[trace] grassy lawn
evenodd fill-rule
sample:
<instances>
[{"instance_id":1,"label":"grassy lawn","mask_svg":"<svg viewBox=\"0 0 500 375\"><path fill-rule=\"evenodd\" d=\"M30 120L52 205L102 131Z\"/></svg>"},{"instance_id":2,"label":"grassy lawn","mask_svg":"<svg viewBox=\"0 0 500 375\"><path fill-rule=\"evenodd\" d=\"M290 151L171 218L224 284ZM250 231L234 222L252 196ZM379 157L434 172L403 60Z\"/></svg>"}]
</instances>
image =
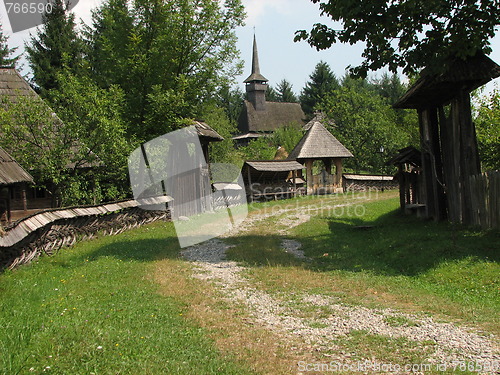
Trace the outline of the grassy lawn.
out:
<instances>
[{"instance_id":1,"label":"grassy lawn","mask_svg":"<svg viewBox=\"0 0 500 375\"><path fill-rule=\"evenodd\" d=\"M74 374L244 374L249 372L229 357L220 353L201 327L184 318L187 306L178 300L160 295L158 286L149 276L157 259L171 259L176 263L179 249L172 223L158 223L113 237L104 238L82 243L51 258L44 258L34 264L0 275L0 374L26 374L37 373Z\"/></svg>"},{"instance_id":2,"label":"grassy lawn","mask_svg":"<svg viewBox=\"0 0 500 375\"><path fill-rule=\"evenodd\" d=\"M380 200L367 203L360 202L354 207L339 209L314 216L307 222L292 229L287 238L298 240L310 262L299 262L279 248L281 236L272 235L273 227L264 221L251 232L232 240L237 246L230 250L231 257L253 267L250 272L251 277L268 291L280 292L291 290L323 294L339 297L344 303L359 304L371 307L390 307L413 311L433 313L454 320L465 320L469 324L476 324L496 334L500 332L500 233L477 231L446 223L437 223L399 214L397 199L382 196ZM248 246L250 242L263 244L262 249Z\"/></svg>"},{"instance_id":3,"label":"grassy lawn","mask_svg":"<svg viewBox=\"0 0 500 375\"><path fill-rule=\"evenodd\" d=\"M255 327L242 307L228 304L214 287L201 280L191 279L191 265L179 258L179 248L172 223L158 223L117 235L81 243L54 256L0 275L0 374L55 373L60 374L213 374L288 373L289 365L305 358L307 353L291 353L291 343L283 343L268 331ZM428 314L444 320L461 322L500 335L500 233L470 230L444 223L435 223L400 215L397 210L398 201L391 192L369 202L346 196L290 200L285 204L298 207L296 212L268 218L255 224L252 229L227 240L236 246L229 250L229 257L248 265L249 282L272 294L295 293L320 294L337 298L343 304L391 308ZM354 331L349 340L338 340L337 344L347 352L355 348L396 362L404 359L420 360L410 342L408 352L397 353L401 343ZM276 231L287 228L282 219L305 211L311 205L322 207L351 203L350 207L310 211L310 220L290 229L285 235ZM282 238L300 241L310 261L299 261L281 249ZM279 208L283 201L252 206L252 214ZM395 318L390 324L407 325L412 323ZM302 313L314 315L323 314L320 308Z\"/></svg>"}]
</instances>

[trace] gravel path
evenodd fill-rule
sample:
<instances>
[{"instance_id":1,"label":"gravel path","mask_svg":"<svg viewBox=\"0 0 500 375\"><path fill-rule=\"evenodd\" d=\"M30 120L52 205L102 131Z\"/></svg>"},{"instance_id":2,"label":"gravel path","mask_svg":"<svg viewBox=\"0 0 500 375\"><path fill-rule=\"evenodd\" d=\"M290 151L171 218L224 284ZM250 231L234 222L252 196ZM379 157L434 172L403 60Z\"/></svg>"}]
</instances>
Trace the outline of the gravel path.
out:
<instances>
[{"instance_id":1,"label":"gravel path","mask_svg":"<svg viewBox=\"0 0 500 375\"><path fill-rule=\"evenodd\" d=\"M331 339L337 337L348 337L351 331L360 330L390 338L403 338L415 343L425 343L423 350L427 351L427 363L451 366L465 362L488 365L500 364L500 353L495 336L487 336L464 327L460 327L450 323L441 323L428 316L402 313L392 309L372 309L359 306L348 306L340 303L338 299L320 295L292 294L276 297L254 287L249 282L243 275L246 268L225 259L225 253L229 246L220 239L214 239L182 250L182 257L194 263L194 277L212 282L221 290L227 300L244 305L255 322L282 335L291 335L301 337L305 344L303 348L325 354L325 362L354 363L349 359L353 353L346 353L337 348ZM285 219L280 219L280 233L285 235L287 230L308 220L310 215L291 210L282 209L275 212L251 216L238 228L224 237L233 236L251 229L253 225L271 216L287 215ZM331 313L327 318L314 319L301 317L296 305L321 307ZM284 239L282 243L283 250L292 254L300 259L308 260L300 249L301 244L296 241ZM477 373L496 373L478 371Z\"/></svg>"}]
</instances>

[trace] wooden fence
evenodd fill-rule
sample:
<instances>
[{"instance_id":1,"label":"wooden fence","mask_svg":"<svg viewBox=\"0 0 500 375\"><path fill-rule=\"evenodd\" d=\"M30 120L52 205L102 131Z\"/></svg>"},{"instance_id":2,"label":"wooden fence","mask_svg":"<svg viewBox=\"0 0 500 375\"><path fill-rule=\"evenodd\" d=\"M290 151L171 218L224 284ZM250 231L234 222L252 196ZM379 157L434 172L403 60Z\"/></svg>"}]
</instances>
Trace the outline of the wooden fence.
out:
<instances>
[{"instance_id":1,"label":"wooden fence","mask_svg":"<svg viewBox=\"0 0 500 375\"><path fill-rule=\"evenodd\" d=\"M471 192L472 207L473 207L470 219L470 225L479 226L484 229L500 229L500 171L493 171L470 177L466 182L469 185L467 190Z\"/></svg>"},{"instance_id":2,"label":"wooden fence","mask_svg":"<svg viewBox=\"0 0 500 375\"><path fill-rule=\"evenodd\" d=\"M79 240L92 238L98 233L105 235L111 235L118 234L126 230L159 220L170 220L170 211L149 211L139 208L139 203L133 200L100 205L46 210L25 218L17 222L0 237L0 270L13 268L19 265L28 263L42 255L52 255L65 246L70 246ZM147 204L162 203L152 201Z\"/></svg>"}]
</instances>

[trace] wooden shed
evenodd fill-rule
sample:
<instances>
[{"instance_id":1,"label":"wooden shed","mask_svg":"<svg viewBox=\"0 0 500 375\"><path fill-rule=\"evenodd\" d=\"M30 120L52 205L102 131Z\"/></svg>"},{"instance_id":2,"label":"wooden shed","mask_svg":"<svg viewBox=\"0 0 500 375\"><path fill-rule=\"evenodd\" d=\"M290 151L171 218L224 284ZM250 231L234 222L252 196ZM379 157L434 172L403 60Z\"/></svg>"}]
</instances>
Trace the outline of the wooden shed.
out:
<instances>
[{"instance_id":1,"label":"wooden shed","mask_svg":"<svg viewBox=\"0 0 500 375\"><path fill-rule=\"evenodd\" d=\"M0 220L7 223L11 223L11 199L14 186L21 185L21 191L25 193L23 195L24 207L24 211L27 211L26 190L26 183L33 183L33 179L31 175L18 164L5 150L0 147Z\"/></svg>"},{"instance_id":2,"label":"wooden shed","mask_svg":"<svg viewBox=\"0 0 500 375\"><path fill-rule=\"evenodd\" d=\"M298 173L305 167L296 161L286 160L273 160L271 161L246 161L242 168L242 174L250 202L251 201L262 199L275 199L292 197L301 193L296 184L299 180Z\"/></svg>"},{"instance_id":3,"label":"wooden shed","mask_svg":"<svg viewBox=\"0 0 500 375\"><path fill-rule=\"evenodd\" d=\"M342 160L345 158L353 157L352 153L337 140L324 126L321 122L313 120L312 122L306 125L308 129L306 133L295 147L289 154L288 160L294 160L305 164L306 170L307 194L317 194L332 193L342 189ZM322 161L323 167L319 174L313 176L313 162L316 160ZM331 172L333 164L335 167L335 173Z\"/></svg>"},{"instance_id":4,"label":"wooden shed","mask_svg":"<svg viewBox=\"0 0 500 375\"><path fill-rule=\"evenodd\" d=\"M431 75L424 71L419 79L393 107L398 108L412 108L418 110L421 143L422 197L425 208L425 216L437 220L448 219L453 222L459 222L470 224L474 209L472 192L467 182L468 178L480 174L480 166L475 129L471 113L470 92L500 75L500 66L483 54L479 53L465 60L457 59L449 62L444 73Z\"/></svg>"}]
</instances>

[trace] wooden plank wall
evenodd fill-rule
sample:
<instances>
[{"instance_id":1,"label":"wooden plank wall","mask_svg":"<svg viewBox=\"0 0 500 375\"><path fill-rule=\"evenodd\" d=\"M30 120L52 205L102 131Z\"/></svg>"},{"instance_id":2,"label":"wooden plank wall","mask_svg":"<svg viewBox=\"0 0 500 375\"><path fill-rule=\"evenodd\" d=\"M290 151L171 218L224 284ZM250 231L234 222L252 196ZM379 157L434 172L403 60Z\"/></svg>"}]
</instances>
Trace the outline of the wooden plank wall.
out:
<instances>
[{"instance_id":1,"label":"wooden plank wall","mask_svg":"<svg viewBox=\"0 0 500 375\"><path fill-rule=\"evenodd\" d=\"M482 228L483 229L500 229L500 171L494 171L472 176L466 180L467 188L471 193L471 201L473 209L471 213L471 224Z\"/></svg>"}]
</instances>

